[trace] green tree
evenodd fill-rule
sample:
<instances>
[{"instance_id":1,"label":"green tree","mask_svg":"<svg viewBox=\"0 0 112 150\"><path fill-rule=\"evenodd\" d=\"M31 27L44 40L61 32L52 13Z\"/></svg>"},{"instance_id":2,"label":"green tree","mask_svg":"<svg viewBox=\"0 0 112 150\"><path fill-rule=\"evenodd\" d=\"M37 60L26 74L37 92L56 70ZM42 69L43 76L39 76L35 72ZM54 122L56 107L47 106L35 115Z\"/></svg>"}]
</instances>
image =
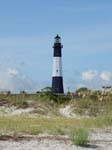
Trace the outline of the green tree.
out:
<instances>
[{"instance_id":1,"label":"green tree","mask_svg":"<svg viewBox=\"0 0 112 150\"><path fill-rule=\"evenodd\" d=\"M76 93L82 92L86 92L90 90L89 89L85 87L82 87L78 89L77 88Z\"/></svg>"}]
</instances>

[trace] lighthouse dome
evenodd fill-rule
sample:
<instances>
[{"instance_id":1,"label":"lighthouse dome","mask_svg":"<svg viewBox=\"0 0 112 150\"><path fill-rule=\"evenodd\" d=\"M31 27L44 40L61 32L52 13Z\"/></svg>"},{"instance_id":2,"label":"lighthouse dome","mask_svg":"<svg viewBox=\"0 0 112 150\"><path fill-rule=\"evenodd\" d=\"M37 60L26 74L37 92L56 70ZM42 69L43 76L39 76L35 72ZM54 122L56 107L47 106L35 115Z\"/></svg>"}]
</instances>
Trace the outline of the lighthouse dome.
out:
<instances>
[{"instance_id":1,"label":"lighthouse dome","mask_svg":"<svg viewBox=\"0 0 112 150\"><path fill-rule=\"evenodd\" d=\"M61 43L61 38L57 33L57 36L55 38L55 43Z\"/></svg>"}]
</instances>

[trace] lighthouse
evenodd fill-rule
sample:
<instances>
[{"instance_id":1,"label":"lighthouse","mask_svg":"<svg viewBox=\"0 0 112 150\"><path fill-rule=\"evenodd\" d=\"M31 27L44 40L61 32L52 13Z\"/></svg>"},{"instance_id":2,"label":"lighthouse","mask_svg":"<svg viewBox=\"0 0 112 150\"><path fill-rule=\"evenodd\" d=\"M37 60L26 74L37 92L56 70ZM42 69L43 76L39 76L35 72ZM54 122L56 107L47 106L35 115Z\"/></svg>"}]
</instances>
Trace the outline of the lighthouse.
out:
<instances>
[{"instance_id":1,"label":"lighthouse","mask_svg":"<svg viewBox=\"0 0 112 150\"><path fill-rule=\"evenodd\" d=\"M52 91L57 94L63 94L64 92L63 86L63 82L62 67L62 49L63 47L61 43L61 38L58 34L55 38L54 44L53 47L53 52L54 50L53 55L53 65L52 80Z\"/></svg>"}]
</instances>

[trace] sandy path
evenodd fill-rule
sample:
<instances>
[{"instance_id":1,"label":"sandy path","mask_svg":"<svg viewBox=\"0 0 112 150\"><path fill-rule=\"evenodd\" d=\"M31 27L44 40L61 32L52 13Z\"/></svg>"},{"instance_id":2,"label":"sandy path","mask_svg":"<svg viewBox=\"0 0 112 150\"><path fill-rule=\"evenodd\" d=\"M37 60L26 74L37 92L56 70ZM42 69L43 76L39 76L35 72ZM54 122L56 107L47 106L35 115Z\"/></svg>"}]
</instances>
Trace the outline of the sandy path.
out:
<instances>
[{"instance_id":1,"label":"sandy path","mask_svg":"<svg viewBox=\"0 0 112 150\"><path fill-rule=\"evenodd\" d=\"M33 141L31 140L29 141L20 141L22 142L8 141L0 142L0 150L75 150L72 148L74 147L69 144L65 144L64 142L55 141L45 140L40 141L34 140Z\"/></svg>"},{"instance_id":2,"label":"sandy path","mask_svg":"<svg viewBox=\"0 0 112 150\"><path fill-rule=\"evenodd\" d=\"M102 143L97 143L97 145L94 145L90 147L86 148L78 147L71 144L71 142L64 143L66 142L62 141L58 141L54 140L55 141L45 140L40 141L34 140L32 140L28 141L24 140L22 141L0 141L0 150L112 150L112 142L110 143L100 142Z\"/></svg>"},{"instance_id":3,"label":"sandy path","mask_svg":"<svg viewBox=\"0 0 112 150\"><path fill-rule=\"evenodd\" d=\"M42 135L38 137L31 137L31 135L29 139L28 137L18 140L20 139L13 140L15 139L12 140L12 138L5 139L4 142L1 138L0 141L0 150L112 150L112 130L103 130L99 131L100 130L93 132L90 135L90 146L88 147L78 147L72 144L72 143L68 137L66 136L48 136Z\"/></svg>"}]
</instances>

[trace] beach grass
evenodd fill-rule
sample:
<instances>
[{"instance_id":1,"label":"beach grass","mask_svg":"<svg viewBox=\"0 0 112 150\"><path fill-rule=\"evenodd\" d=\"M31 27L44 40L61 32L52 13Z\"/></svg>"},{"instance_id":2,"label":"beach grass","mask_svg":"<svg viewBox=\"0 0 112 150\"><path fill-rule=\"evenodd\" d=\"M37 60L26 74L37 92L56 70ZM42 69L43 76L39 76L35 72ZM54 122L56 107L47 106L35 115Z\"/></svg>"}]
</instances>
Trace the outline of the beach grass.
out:
<instances>
[{"instance_id":1,"label":"beach grass","mask_svg":"<svg viewBox=\"0 0 112 150\"><path fill-rule=\"evenodd\" d=\"M74 131L79 128L83 128L89 130L93 129L94 128L103 128L112 127L112 118L111 116L107 116L92 118L86 118L76 119L60 117L51 118L37 117L39 118L34 117L22 116L0 116L0 133L26 133L35 135L40 133L57 134L55 135L59 134L60 135L69 134L73 131Z\"/></svg>"}]
</instances>

